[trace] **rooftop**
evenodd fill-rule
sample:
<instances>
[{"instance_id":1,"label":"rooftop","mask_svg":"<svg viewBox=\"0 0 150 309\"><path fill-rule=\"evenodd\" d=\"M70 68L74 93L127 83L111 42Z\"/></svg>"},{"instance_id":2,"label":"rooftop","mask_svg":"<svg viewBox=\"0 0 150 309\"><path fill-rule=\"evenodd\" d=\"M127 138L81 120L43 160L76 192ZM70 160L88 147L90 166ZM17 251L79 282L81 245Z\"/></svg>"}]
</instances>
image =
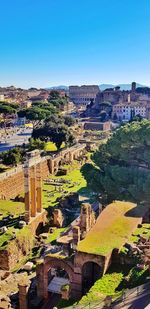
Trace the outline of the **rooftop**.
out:
<instances>
[{"instance_id":1,"label":"rooftop","mask_svg":"<svg viewBox=\"0 0 150 309\"><path fill-rule=\"evenodd\" d=\"M120 249L125 242L129 239L132 233L136 228L141 221L141 219L149 208L148 206L141 205L137 205L131 202L115 201L107 206L99 216L94 226L88 233L84 240L80 241L78 245L77 250L81 252L106 256L111 253L114 248Z\"/></svg>"}]
</instances>

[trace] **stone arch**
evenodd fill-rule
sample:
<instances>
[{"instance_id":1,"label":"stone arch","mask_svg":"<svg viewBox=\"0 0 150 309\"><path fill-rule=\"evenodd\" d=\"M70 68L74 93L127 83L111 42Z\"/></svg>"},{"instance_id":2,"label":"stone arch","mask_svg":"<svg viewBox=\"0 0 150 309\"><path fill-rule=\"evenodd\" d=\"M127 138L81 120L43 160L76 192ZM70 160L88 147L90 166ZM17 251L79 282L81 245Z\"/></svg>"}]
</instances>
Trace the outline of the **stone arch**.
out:
<instances>
[{"instance_id":1,"label":"stone arch","mask_svg":"<svg viewBox=\"0 0 150 309\"><path fill-rule=\"evenodd\" d=\"M91 261L86 261L82 266L82 290L83 294L87 293L88 291L94 284L102 275L102 267L97 262L90 260Z\"/></svg>"},{"instance_id":2,"label":"stone arch","mask_svg":"<svg viewBox=\"0 0 150 309\"><path fill-rule=\"evenodd\" d=\"M52 268L60 268L65 270L68 275L70 282L73 282L74 274L73 265L69 264L69 263L64 261L60 259L61 260L57 259L51 259L47 261L46 260L45 266L45 270L48 274L48 271Z\"/></svg>"},{"instance_id":3,"label":"stone arch","mask_svg":"<svg viewBox=\"0 0 150 309\"><path fill-rule=\"evenodd\" d=\"M70 292L72 293L74 278L74 273L73 266L70 262L64 261L61 259L49 257L46 257L43 263L37 267L38 288L38 296L43 298L46 299L48 298L48 290L49 272L51 268L60 268L65 270L68 275L70 283Z\"/></svg>"}]
</instances>

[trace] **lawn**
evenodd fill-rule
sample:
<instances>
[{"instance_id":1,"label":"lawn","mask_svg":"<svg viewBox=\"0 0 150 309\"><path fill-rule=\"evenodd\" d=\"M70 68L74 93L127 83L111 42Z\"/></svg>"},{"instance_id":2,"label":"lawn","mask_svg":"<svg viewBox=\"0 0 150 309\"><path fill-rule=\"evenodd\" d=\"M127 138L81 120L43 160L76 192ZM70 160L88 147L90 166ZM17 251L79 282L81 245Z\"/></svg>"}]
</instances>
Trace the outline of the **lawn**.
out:
<instances>
[{"instance_id":1,"label":"lawn","mask_svg":"<svg viewBox=\"0 0 150 309\"><path fill-rule=\"evenodd\" d=\"M139 235L144 237L145 238L150 238L150 224L148 223L146 224L141 224L143 225L139 228L137 228L131 236L129 240L129 241L134 242L138 242L139 238Z\"/></svg>"},{"instance_id":2,"label":"lawn","mask_svg":"<svg viewBox=\"0 0 150 309\"><path fill-rule=\"evenodd\" d=\"M65 228L57 228L53 233L49 233L48 238L44 240L45 244L48 244L57 240L57 239L60 235L61 233L65 231Z\"/></svg>"},{"instance_id":3,"label":"lawn","mask_svg":"<svg viewBox=\"0 0 150 309\"><path fill-rule=\"evenodd\" d=\"M11 214L15 217L16 217L24 213L25 209L24 203L20 202L15 202L12 200L0 200L0 219L2 219L2 217L9 216L7 215Z\"/></svg>"},{"instance_id":4,"label":"lawn","mask_svg":"<svg viewBox=\"0 0 150 309\"><path fill-rule=\"evenodd\" d=\"M17 223L17 219L19 215L23 214L25 210L24 207L24 203L20 202L19 202L0 200L0 220L1 220L5 217L6 217L10 214L14 216L10 221L9 224L8 229L6 233L0 235L0 247L2 247L5 242L9 242L11 240L14 230L16 233L17 229L15 227Z\"/></svg>"},{"instance_id":5,"label":"lawn","mask_svg":"<svg viewBox=\"0 0 150 309\"><path fill-rule=\"evenodd\" d=\"M136 206L135 204L128 202L115 201L111 204L107 206L98 219L94 227L90 230L85 239L79 242L77 249L78 251L101 255L106 256L111 253L114 248L120 249L123 244L128 240L140 221L141 216L146 212L145 206Z\"/></svg>"},{"instance_id":6,"label":"lawn","mask_svg":"<svg viewBox=\"0 0 150 309\"><path fill-rule=\"evenodd\" d=\"M57 148L53 142L47 142L45 147L45 151L56 152L57 150ZM62 143L61 149L65 147L65 145L66 144Z\"/></svg>"},{"instance_id":7,"label":"lawn","mask_svg":"<svg viewBox=\"0 0 150 309\"><path fill-rule=\"evenodd\" d=\"M90 197L91 193L87 186L86 180L85 180L80 171L80 167L78 162L74 162L71 166L63 166L63 168L67 168L68 170L68 174L64 176L52 176L54 175L49 176L49 178L54 179L60 179L58 178L64 179L70 183L64 183L62 186L62 192L59 192L59 187L54 188L56 187L54 185L46 184L43 185L43 207L46 208L50 206L54 206L58 205L57 198L68 195L71 192L79 192L82 196L86 195L84 196ZM47 195L50 194L50 196Z\"/></svg>"},{"instance_id":8,"label":"lawn","mask_svg":"<svg viewBox=\"0 0 150 309\"><path fill-rule=\"evenodd\" d=\"M79 304L85 304L99 302L103 301L106 296L108 295L114 297L112 298L119 296L120 294L121 293L116 291L123 279L123 274L122 272L118 273L119 272L114 272L109 274L109 273L104 275L101 279L97 280L95 283L86 295L82 297L81 302L80 300Z\"/></svg>"}]
</instances>

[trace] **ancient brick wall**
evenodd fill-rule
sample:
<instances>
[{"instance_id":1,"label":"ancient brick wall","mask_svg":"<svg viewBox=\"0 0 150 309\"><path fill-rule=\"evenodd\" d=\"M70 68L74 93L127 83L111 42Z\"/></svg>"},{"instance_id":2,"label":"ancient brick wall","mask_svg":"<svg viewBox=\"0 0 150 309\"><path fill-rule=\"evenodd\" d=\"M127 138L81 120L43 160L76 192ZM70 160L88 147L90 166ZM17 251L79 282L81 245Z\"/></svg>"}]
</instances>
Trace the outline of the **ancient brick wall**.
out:
<instances>
[{"instance_id":1,"label":"ancient brick wall","mask_svg":"<svg viewBox=\"0 0 150 309\"><path fill-rule=\"evenodd\" d=\"M20 167L4 174L4 176L2 175L0 175L0 199L7 199L14 198L18 195L24 192L24 176L23 167ZM43 180L45 178L49 175L49 165L47 160L43 160L41 164L42 168L42 176Z\"/></svg>"},{"instance_id":2,"label":"ancient brick wall","mask_svg":"<svg viewBox=\"0 0 150 309\"><path fill-rule=\"evenodd\" d=\"M0 270L12 270L17 264L18 263L30 253L33 247L34 243L34 238L32 233L30 227L25 227L18 233L17 237L9 242L3 250L1 247L0 254Z\"/></svg>"}]
</instances>

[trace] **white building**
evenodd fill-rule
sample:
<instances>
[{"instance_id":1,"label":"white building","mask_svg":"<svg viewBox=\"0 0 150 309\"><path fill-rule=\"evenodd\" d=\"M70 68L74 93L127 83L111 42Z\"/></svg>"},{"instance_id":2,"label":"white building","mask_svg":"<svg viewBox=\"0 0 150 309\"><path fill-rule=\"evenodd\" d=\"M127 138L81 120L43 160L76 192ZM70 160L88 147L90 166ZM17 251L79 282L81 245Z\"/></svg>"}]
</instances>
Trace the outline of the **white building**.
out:
<instances>
[{"instance_id":1,"label":"white building","mask_svg":"<svg viewBox=\"0 0 150 309\"><path fill-rule=\"evenodd\" d=\"M123 121L129 121L134 116L139 115L144 118L146 118L147 114L147 104L142 102L129 102L131 103L126 102L124 103L120 103L113 106L113 117L115 117L116 116L118 120Z\"/></svg>"}]
</instances>

